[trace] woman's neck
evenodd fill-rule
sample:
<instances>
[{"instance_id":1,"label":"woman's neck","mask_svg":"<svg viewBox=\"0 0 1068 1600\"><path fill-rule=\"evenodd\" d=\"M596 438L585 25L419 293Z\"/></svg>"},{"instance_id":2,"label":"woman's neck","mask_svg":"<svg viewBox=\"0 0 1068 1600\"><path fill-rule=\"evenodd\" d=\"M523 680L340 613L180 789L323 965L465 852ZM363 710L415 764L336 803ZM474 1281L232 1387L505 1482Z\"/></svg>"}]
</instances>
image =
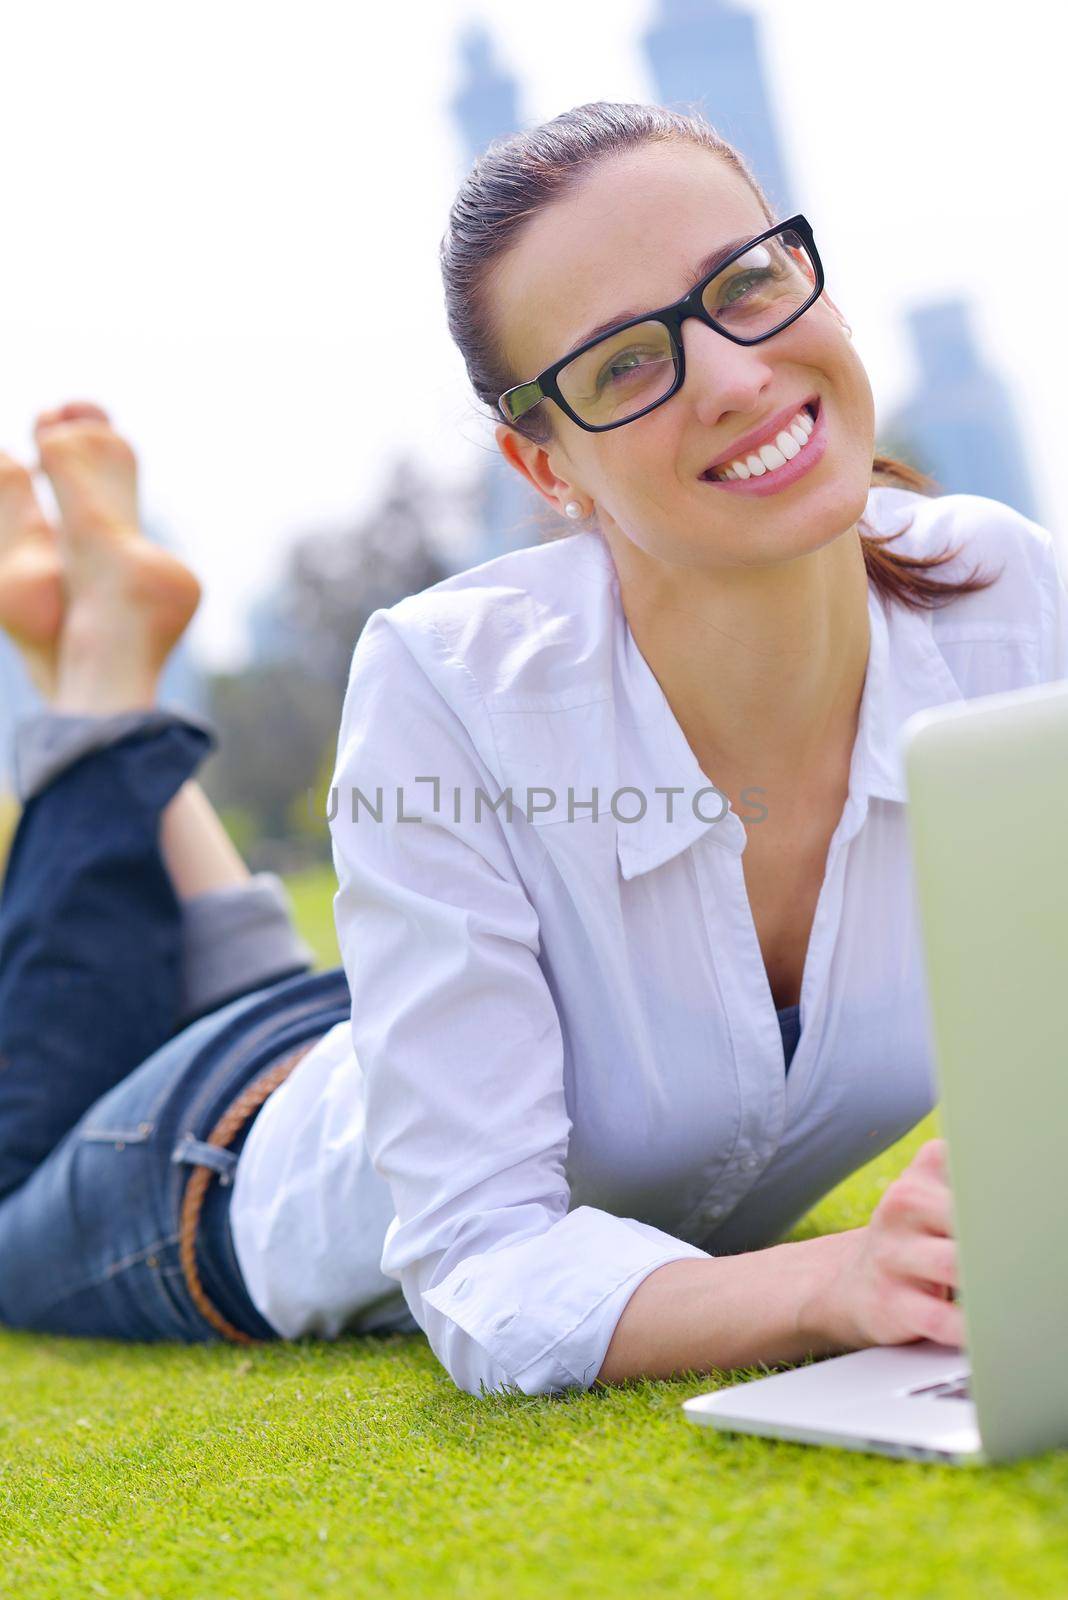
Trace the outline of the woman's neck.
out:
<instances>
[{"instance_id":1,"label":"woman's neck","mask_svg":"<svg viewBox=\"0 0 1068 1600\"><path fill-rule=\"evenodd\" d=\"M613 547L623 606L635 642L657 679L704 773L729 795L748 785L819 783L827 768L848 760L854 742L869 653L868 585L860 537L855 527L823 547L781 567L708 570L665 566L629 545L621 554Z\"/></svg>"}]
</instances>

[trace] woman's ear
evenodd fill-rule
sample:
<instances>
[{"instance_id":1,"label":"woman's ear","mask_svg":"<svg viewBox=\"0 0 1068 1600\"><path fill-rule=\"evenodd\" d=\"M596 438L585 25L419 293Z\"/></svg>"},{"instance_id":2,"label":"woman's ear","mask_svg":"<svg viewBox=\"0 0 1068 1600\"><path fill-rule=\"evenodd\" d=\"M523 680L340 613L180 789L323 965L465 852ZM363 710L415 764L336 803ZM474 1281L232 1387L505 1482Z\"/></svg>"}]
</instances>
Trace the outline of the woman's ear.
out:
<instances>
[{"instance_id":1,"label":"woman's ear","mask_svg":"<svg viewBox=\"0 0 1068 1600\"><path fill-rule=\"evenodd\" d=\"M558 477L550 463L548 450L505 424L498 424L495 429L495 436L499 449L509 465L519 472L556 511L562 511L564 503L573 494L573 485Z\"/></svg>"}]
</instances>

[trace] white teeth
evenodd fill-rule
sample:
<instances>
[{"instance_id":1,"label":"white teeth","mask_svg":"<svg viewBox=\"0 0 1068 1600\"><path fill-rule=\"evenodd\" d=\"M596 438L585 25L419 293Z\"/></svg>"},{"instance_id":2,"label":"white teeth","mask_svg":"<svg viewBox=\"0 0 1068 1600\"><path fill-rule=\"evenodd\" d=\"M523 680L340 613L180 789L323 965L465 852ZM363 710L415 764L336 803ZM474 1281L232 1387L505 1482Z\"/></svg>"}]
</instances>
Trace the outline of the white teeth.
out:
<instances>
[{"instance_id":1,"label":"white teeth","mask_svg":"<svg viewBox=\"0 0 1068 1600\"><path fill-rule=\"evenodd\" d=\"M797 455L807 442L815 426L814 419L803 409L792 420L788 428L780 432L772 443L761 446L758 452L733 461L728 465L715 470L714 476L722 480L746 479L752 476L761 476L766 472L780 467Z\"/></svg>"}]
</instances>

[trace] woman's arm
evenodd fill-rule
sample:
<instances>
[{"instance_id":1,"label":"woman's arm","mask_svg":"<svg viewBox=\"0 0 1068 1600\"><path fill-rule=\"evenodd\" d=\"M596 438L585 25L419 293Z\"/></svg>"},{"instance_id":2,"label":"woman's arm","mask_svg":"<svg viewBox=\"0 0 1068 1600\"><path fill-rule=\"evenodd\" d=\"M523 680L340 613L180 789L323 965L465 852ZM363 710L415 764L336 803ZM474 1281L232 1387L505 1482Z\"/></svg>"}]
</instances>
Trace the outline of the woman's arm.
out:
<instances>
[{"instance_id":1,"label":"woman's arm","mask_svg":"<svg viewBox=\"0 0 1068 1600\"><path fill-rule=\"evenodd\" d=\"M434 624L450 595L418 597L369 619L357 647L342 719L332 834L339 888L334 911L352 999L352 1044L362 1078L367 1151L391 1193L395 1214L384 1244L382 1271L400 1281L409 1307L454 1381L470 1393L516 1387L527 1393L547 1393L594 1382L619 1314L644 1276L669 1261L707 1258L700 1249L648 1224L587 1205L572 1207L567 1172L571 1127L564 1087L565 1049L561 1021L540 962L540 924L513 854L516 838L490 807L474 818L475 789L499 793L494 736L473 679ZM466 599L459 621L466 630L492 624L500 596L487 591L488 623ZM381 811L377 821L354 795L356 789ZM394 800L403 788L403 823Z\"/></svg>"},{"instance_id":2,"label":"woman's arm","mask_svg":"<svg viewBox=\"0 0 1068 1600\"><path fill-rule=\"evenodd\" d=\"M847 1235L834 1234L732 1256L667 1263L648 1276L634 1292L617 1325L598 1376L600 1381L614 1384L639 1375L662 1378L689 1371L725 1370L762 1363L770 1365L837 1353L851 1347L829 1337L818 1314L821 1287L829 1278Z\"/></svg>"},{"instance_id":3,"label":"woman's arm","mask_svg":"<svg viewBox=\"0 0 1068 1600\"><path fill-rule=\"evenodd\" d=\"M964 1343L963 1313L946 1298L957 1286L957 1259L944 1139L925 1142L904 1172L886 1188L867 1226L733 1256L666 1264L648 1276L633 1295L618 1322L598 1377L609 1384L640 1375L667 1377L674 1373L796 1361L808 1354L822 1356L874 1345L905 1343L922 1337L958 1347Z\"/></svg>"}]
</instances>

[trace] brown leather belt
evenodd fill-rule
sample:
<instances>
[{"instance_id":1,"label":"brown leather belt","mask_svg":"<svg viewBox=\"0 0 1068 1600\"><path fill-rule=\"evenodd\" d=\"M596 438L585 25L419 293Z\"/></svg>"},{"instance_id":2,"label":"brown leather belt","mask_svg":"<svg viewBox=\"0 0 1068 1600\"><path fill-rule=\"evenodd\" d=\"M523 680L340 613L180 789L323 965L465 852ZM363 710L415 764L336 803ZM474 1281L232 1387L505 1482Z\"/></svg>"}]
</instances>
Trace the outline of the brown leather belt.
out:
<instances>
[{"instance_id":1,"label":"brown leather belt","mask_svg":"<svg viewBox=\"0 0 1068 1600\"><path fill-rule=\"evenodd\" d=\"M202 1284L196 1262L196 1240L202 1208L210 1184L218 1175L212 1167L196 1166L186 1185L179 1214L179 1255L187 1287L197 1309L222 1336L235 1343L248 1344L259 1342L234 1326L210 1301ZM269 1096L287 1077L317 1042L317 1037L276 1063L251 1082L231 1104L209 1133L205 1143L227 1149Z\"/></svg>"}]
</instances>

